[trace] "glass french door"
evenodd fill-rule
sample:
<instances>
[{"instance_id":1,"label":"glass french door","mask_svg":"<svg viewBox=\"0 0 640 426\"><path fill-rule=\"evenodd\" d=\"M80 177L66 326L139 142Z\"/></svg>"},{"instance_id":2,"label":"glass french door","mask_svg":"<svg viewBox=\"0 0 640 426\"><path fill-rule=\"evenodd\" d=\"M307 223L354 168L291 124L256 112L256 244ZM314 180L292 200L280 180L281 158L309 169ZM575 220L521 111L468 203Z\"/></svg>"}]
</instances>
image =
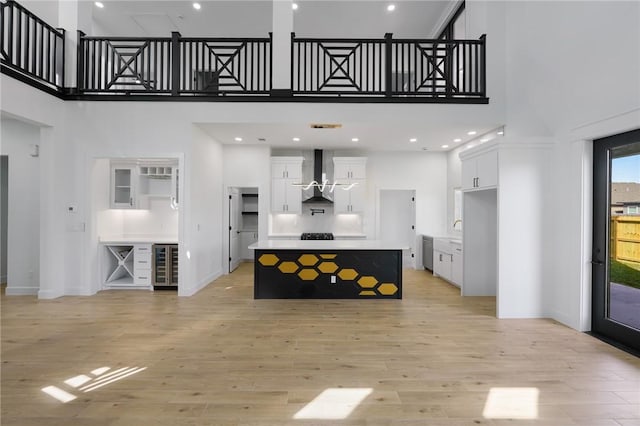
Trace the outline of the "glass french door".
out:
<instances>
[{"instance_id":1,"label":"glass french door","mask_svg":"<svg viewBox=\"0 0 640 426\"><path fill-rule=\"evenodd\" d=\"M640 129L594 141L593 186L593 245L592 262L593 266L592 331L604 337L634 349L640 350Z\"/></svg>"}]
</instances>

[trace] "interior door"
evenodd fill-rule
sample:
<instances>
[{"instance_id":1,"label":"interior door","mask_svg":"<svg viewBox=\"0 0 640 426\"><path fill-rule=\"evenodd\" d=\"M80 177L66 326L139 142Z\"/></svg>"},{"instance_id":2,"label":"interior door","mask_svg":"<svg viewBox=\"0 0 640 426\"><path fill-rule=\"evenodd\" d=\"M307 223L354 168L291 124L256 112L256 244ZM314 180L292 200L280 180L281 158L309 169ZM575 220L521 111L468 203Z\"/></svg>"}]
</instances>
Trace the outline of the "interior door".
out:
<instances>
[{"instance_id":1,"label":"interior door","mask_svg":"<svg viewBox=\"0 0 640 426\"><path fill-rule=\"evenodd\" d=\"M640 129L594 141L593 188L594 188L592 273L593 277L592 318L592 331L614 341L640 351Z\"/></svg>"},{"instance_id":2,"label":"interior door","mask_svg":"<svg viewBox=\"0 0 640 426\"><path fill-rule=\"evenodd\" d=\"M230 273L237 268L240 262L240 237L239 233L240 219L240 199L239 190L236 188L231 188L229 195L229 273Z\"/></svg>"},{"instance_id":3,"label":"interior door","mask_svg":"<svg viewBox=\"0 0 640 426\"><path fill-rule=\"evenodd\" d=\"M415 228L415 191L411 190L380 190L380 217L379 234L381 240L406 245L409 249L403 251L403 266L414 266L415 241L416 237Z\"/></svg>"}]
</instances>

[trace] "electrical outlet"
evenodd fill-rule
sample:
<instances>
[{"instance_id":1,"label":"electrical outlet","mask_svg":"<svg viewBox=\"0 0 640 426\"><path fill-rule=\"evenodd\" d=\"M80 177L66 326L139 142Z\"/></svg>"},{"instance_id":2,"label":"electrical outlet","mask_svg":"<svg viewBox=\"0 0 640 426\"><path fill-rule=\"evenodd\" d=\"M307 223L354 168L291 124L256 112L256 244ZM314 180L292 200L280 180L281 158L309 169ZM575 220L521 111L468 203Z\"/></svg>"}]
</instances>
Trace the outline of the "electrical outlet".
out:
<instances>
[{"instance_id":1,"label":"electrical outlet","mask_svg":"<svg viewBox=\"0 0 640 426\"><path fill-rule=\"evenodd\" d=\"M337 276L333 275L331 277L331 282L332 284L336 284L336 277Z\"/></svg>"}]
</instances>

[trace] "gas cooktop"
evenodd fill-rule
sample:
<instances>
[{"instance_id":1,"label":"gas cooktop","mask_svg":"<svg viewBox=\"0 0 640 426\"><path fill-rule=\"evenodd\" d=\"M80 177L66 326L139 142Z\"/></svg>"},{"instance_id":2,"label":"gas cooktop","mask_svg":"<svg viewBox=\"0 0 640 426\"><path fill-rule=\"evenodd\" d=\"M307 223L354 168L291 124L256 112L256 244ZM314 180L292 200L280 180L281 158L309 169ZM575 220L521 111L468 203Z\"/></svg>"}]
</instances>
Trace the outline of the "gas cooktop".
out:
<instances>
[{"instance_id":1,"label":"gas cooktop","mask_svg":"<svg viewBox=\"0 0 640 426\"><path fill-rule=\"evenodd\" d=\"M301 240L333 240L334 238L333 234L331 233L302 233L301 236Z\"/></svg>"}]
</instances>

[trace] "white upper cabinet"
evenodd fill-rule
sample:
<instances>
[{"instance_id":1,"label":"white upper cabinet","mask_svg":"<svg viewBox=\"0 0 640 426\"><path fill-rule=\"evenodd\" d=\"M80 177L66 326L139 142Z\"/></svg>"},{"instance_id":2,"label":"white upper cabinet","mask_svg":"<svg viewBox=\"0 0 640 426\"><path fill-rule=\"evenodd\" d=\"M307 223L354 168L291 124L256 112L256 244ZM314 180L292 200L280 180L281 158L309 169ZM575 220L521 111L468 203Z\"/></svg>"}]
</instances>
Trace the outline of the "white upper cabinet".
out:
<instances>
[{"instance_id":1,"label":"white upper cabinet","mask_svg":"<svg viewBox=\"0 0 640 426\"><path fill-rule=\"evenodd\" d=\"M272 157L272 162L271 166L272 174L272 178L298 179L298 180L302 178L302 165L303 157Z\"/></svg>"},{"instance_id":2,"label":"white upper cabinet","mask_svg":"<svg viewBox=\"0 0 640 426\"><path fill-rule=\"evenodd\" d=\"M294 184L300 184L302 177L302 167L303 157L271 157L272 180L271 195L271 211L275 213L291 213L300 214L302 211L302 190L300 186L294 186Z\"/></svg>"},{"instance_id":3,"label":"white upper cabinet","mask_svg":"<svg viewBox=\"0 0 640 426\"><path fill-rule=\"evenodd\" d=\"M359 179L366 179L366 157L334 157L334 180Z\"/></svg>"},{"instance_id":4,"label":"white upper cabinet","mask_svg":"<svg viewBox=\"0 0 640 426\"><path fill-rule=\"evenodd\" d=\"M176 162L159 162L155 160L123 160L118 160L111 163L110 194L110 208L115 209L149 209L149 198L164 198L168 199L172 208L177 209L179 201L179 171Z\"/></svg>"},{"instance_id":5,"label":"white upper cabinet","mask_svg":"<svg viewBox=\"0 0 640 426\"><path fill-rule=\"evenodd\" d=\"M497 187L498 183L498 154L497 150L493 149L486 152L481 153L477 155L466 158L462 158L462 189L467 191L472 190L484 189Z\"/></svg>"},{"instance_id":6,"label":"white upper cabinet","mask_svg":"<svg viewBox=\"0 0 640 426\"><path fill-rule=\"evenodd\" d=\"M334 182L338 183L334 190L334 214L347 213L359 213L364 211L366 203L366 157L334 157ZM343 189L353 185L349 190Z\"/></svg>"},{"instance_id":7,"label":"white upper cabinet","mask_svg":"<svg viewBox=\"0 0 640 426\"><path fill-rule=\"evenodd\" d=\"M124 165L112 164L111 168L110 201L110 207L113 209L133 209L137 208L137 195L136 191L137 173L137 167L134 165Z\"/></svg>"}]
</instances>

